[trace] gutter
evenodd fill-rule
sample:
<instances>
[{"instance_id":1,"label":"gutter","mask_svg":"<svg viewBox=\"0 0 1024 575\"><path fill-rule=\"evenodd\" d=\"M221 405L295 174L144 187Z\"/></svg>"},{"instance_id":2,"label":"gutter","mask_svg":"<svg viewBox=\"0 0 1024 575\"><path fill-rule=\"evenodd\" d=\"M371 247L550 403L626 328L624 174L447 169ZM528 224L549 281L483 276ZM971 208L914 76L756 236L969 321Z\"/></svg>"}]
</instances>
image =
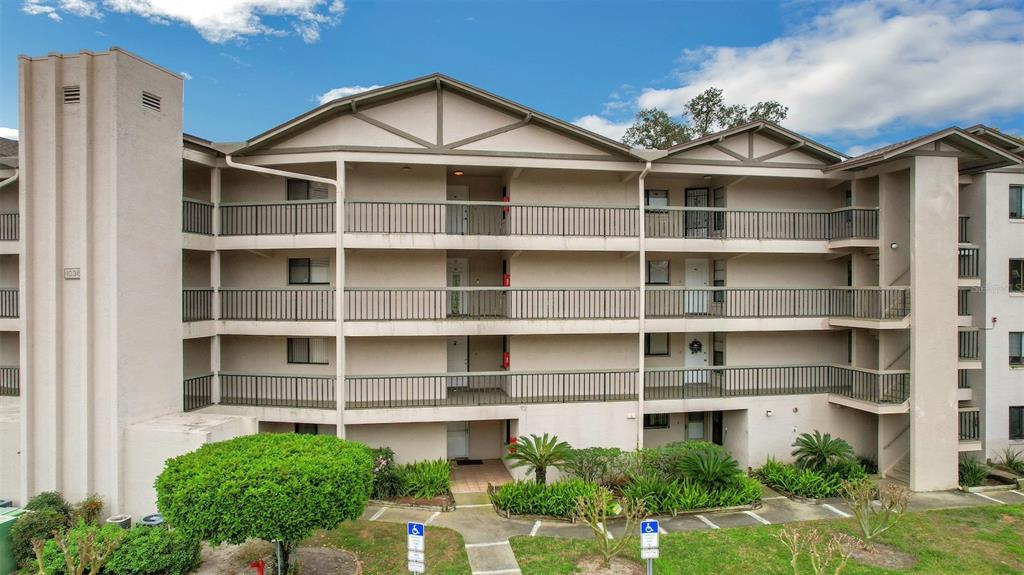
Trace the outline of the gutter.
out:
<instances>
[{"instance_id":1,"label":"gutter","mask_svg":"<svg viewBox=\"0 0 1024 575\"><path fill-rule=\"evenodd\" d=\"M271 175L275 175L288 178L299 179L323 183L334 186L336 192L340 191L340 186L338 180L275 169L241 163L236 163L230 154L224 157L226 163L229 167Z\"/></svg>"},{"instance_id":2,"label":"gutter","mask_svg":"<svg viewBox=\"0 0 1024 575\"><path fill-rule=\"evenodd\" d=\"M0 182L0 188L4 187L9 184L17 180L19 176L19 168L14 168L14 174Z\"/></svg>"}]
</instances>

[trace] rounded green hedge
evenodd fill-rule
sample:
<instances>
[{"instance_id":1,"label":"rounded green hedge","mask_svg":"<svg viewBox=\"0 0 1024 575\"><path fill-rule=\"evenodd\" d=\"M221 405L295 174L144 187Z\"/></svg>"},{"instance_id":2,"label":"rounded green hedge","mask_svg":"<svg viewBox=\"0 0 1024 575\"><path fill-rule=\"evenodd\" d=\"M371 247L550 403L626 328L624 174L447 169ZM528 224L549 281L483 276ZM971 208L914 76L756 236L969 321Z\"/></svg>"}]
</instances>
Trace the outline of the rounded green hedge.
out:
<instances>
[{"instance_id":1,"label":"rounded green hedge","mask_svg":"<svg viewBox=\"0 0 1024 575\"><path fill-rule=\"evenodd\" d=\"M345 521L360 517L371 493L373 478L373 459L368 448L358 443L348 442L332 436L295 434L257 434L205 445L196 451L168 460L165 469L156 480L157 505L167 522L186 536L216 544L224 542L239 544L251 538L297 542L308 537L317 529L330 529Z\"/></svg>"}]
</instances>

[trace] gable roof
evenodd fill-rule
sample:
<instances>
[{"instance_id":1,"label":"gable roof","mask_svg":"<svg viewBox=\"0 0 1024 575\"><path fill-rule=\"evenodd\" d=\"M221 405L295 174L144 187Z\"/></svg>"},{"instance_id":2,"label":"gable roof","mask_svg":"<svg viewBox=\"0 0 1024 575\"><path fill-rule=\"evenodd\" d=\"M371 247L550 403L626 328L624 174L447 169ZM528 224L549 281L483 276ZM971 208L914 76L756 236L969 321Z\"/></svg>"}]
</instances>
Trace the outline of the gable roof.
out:
<instances>
[{"instance_id":1,"label":"gable roof","mask_svg":"<svg viewBox=\"0 0 1024 575\"><path fill-rule=\"evenodd\" d=\"M732 136L748 132L766 133L773 138L797 147L796 148L820 158L829 164L839 163L849 158L846 155L811 139L784 128L772 122L764 120L755 120L738 126L717 132L673 146L664 151L667 157L678 153L705 145L713 144Z\"/></svg>"},{"instance_id":2,"label":"gable roof","mask_svg":"<svg viewBox=\"0 0 1024 575\"><path fill-rule=\"evenodd\" d=\"M961 160L960 172L974 172L1021 163L1021 159L1013 154L959 128L954 126L915 138L896 143L876 149L840 163L827 167L826 171L853 169L862 169L889 160L927 144L945 140L978 153L981 157L980 160Z\"/></svg>"},{"instance_id":3,"label":"gable roof","mask_svg":"<svg viewBox=\"0 0 1024 575\"><path fill-rule=\"evenodd\" d=\"M1005 134L997 129L981 124L964 129L968 132L984 140L994 144L1020 157L1024 157L1024 140Z\"/></svg>"},{"instance_id":4,"label":"gable roof","mask_svg":"<svg viewBox=\"0 0 1024 575\"><path fill-rule=\"evenodd\" d=\"M629 146L554 117L548 115L442 74L436 73L367 91L330 101L253 137L245 142L243 147L234 153L243 155L289 136L332 117L361 107L393 100L404 95L420 92L430 88L445 89L483 102L497 108L529 119L531 123L539 124L573 138L612 152L629 155Z\"/></svg>"}]
</instances>

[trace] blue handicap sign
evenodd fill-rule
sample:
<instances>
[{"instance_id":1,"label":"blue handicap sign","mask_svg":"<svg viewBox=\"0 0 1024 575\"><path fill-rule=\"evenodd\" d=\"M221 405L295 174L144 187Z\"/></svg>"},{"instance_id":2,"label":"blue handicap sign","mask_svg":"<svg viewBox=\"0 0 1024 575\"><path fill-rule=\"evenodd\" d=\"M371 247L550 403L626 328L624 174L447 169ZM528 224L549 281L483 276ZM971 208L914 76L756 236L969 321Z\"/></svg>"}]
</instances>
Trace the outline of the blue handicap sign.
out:
<instances>
[{"instance_id":1,"label":"blue handicap sign","mask_svg":"<svg viewBox=\"0 0 1024 575\"><path fill-rule=\"evenodd\" d=\"M424 533L424 525L420 523L409 522L407 525L407 531L408 535L413 536L422 536Z\"/></svg>"},{"instance_id":2,"label":"blue handicap sign","mask_svg":"<svg viewBox=\"0 0 1024 575\"><path fill-rule=\"evenodd\" d=\"M640 528L641 534L655 534L659 532L659 525L658 521L654 520L648 520L642 522Z\"/></svg>"}]
</instances>

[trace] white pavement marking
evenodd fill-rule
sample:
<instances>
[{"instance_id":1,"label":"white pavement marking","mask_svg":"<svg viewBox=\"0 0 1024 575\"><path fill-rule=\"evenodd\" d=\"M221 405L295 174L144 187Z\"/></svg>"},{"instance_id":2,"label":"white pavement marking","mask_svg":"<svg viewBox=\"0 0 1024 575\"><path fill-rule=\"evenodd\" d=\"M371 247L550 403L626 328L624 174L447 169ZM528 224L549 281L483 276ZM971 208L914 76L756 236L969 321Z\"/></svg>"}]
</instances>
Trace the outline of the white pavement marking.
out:
<instances>
[{"instance_id":1,"label":"white pavement marking","mask_svg":"<svg viewBox=\"0 0 1024 575\"><path fill-rule=\"evenodd\" d=\"M763 500L772 500L787 499L787 496L783 496L779 495L781 496L775 496L763 498Z\"/></svg>"},{"instance_id":2,"label":"white pavement marking","mask_svg":"<svg viewBox=\"0 0 1024 575\"><path fill-rule=\"evenodd\" d=\"M435 511L425 522L426 524L430 524L438 517L440 513L439 511Z\"/></svg>"},{"instance_id":3,"label":"white pavement marking","mask_svg":"<svg viewBox=\"0 0 1024 575\"><path fill-rule=\"evenodd\" d=\"M1011 490L1010 492L1020 496L1024 497L1024 493L1021 492L1016 490Z\"/></svg>"},{"instance_id":4,"label":"white pavement marking","mask_svg":"<svg viewBox=\"0 0 1024 575\"><path fill-rule=\"evenodd\" d=\"M973 492L974 495L978 496L991 501L1001 504L1005 504L1005 502L999 500L979 492Z\"/></svg>"},{"instance_id":5,"label":"white pavement marking","mask_svg":"<svg viewBox=\"0 0 1024 575\"><path fill-rule=\"evenodd\" d=\"M750 510L746 510L742 512L755 519L761 523L765 525L771 525L771 522Z\"/></svg>"},{"instance_id":6,"label":"white pavement marking","mask_svg":"<svg viewBox=\"0 0 1024 575\"><path fill-rule=\"evenodd\" d=\"M852 515L841 510L835 507L830 504L824 503L826 504L822 504L822 507L842 517L847 518L851 517Z\"/></svg>"},{"instance_id":7,"label":"white pavement marking","mask_svg":"<svg viewBox=\"0 0 1024 575\"><path fill-rule=\"evenodd\" d=\"M662 534L666 534L668 533L666 529L659 523L659 533Z\"/></svg>"},{"instance_id":8,"label":"white pavement marking","mask_svg":"<svg viewBox=\"0 0 1024 575\"><path fill-rule=\"evenodd\" d=\"M530 532L530 536L532 537L536 536L536 534L541 526L541 520L536 520Z\"/></svg>"},{"instance_id":9,"label":"white pavement marking","mask_svg":"<svg viewBox=\"0 0 1024 575\"><path fill-rule=\"evenodd\" d=\"M371 515L370 521L375 521L379 519L387 509L386 507L381 507L372 517Z\"/></svg>"},{"instance_id":10,"label":"white pavement marking","mask_svg":"<svg viewBox=\"0 0 1024 575\"><path fill-rule=\"evenodd\" d=\"M712 529L720 529L720 527L708 519L703 515L698 514L694 516L704 523Z\"/></svg>"},{"instance_id":11,"label":"white pavement marking","mask_svg":"<svg viewBox=\"0 0 1024 575\"><path fill-rule=\"evenodd\" d=\"M472 571L472 575L504 575L521 574L521 569L506 569L504 570L475 571Z\"/></svg>"},{"instance_id":12,"label":"white pavement marking","mask_svg":"<svg viewBox=\"0 0 1024 575\"><path fill-rule=\"evenodd\" d=\"M494 546L509 545L508 539L503 541L496 542L478 543L474 543L464 545L467 549L469 548L490 547Z\"/></svg>"},{"instance_id":13,"label":"white pavement marking","mask_svg":"<svg viewBox=\"0 0 1024 575\"><path fill-rule=\"evenodd\" d=\"M478 504L458 505L457 503L457 509L475 508L492 507L492 504Z\"/></svg>"},{"instance_id":14,"label":"white pavement marking","mask_svg":"<svg viewBox=\"0 0 1024 575\"><path fill-rule=\"evenodd\" d=\"M613 539L613 536L610 531L606 529L603 523L598 522L598 529L605 533L607 539Z\"/></svg>"}]
</instances>

